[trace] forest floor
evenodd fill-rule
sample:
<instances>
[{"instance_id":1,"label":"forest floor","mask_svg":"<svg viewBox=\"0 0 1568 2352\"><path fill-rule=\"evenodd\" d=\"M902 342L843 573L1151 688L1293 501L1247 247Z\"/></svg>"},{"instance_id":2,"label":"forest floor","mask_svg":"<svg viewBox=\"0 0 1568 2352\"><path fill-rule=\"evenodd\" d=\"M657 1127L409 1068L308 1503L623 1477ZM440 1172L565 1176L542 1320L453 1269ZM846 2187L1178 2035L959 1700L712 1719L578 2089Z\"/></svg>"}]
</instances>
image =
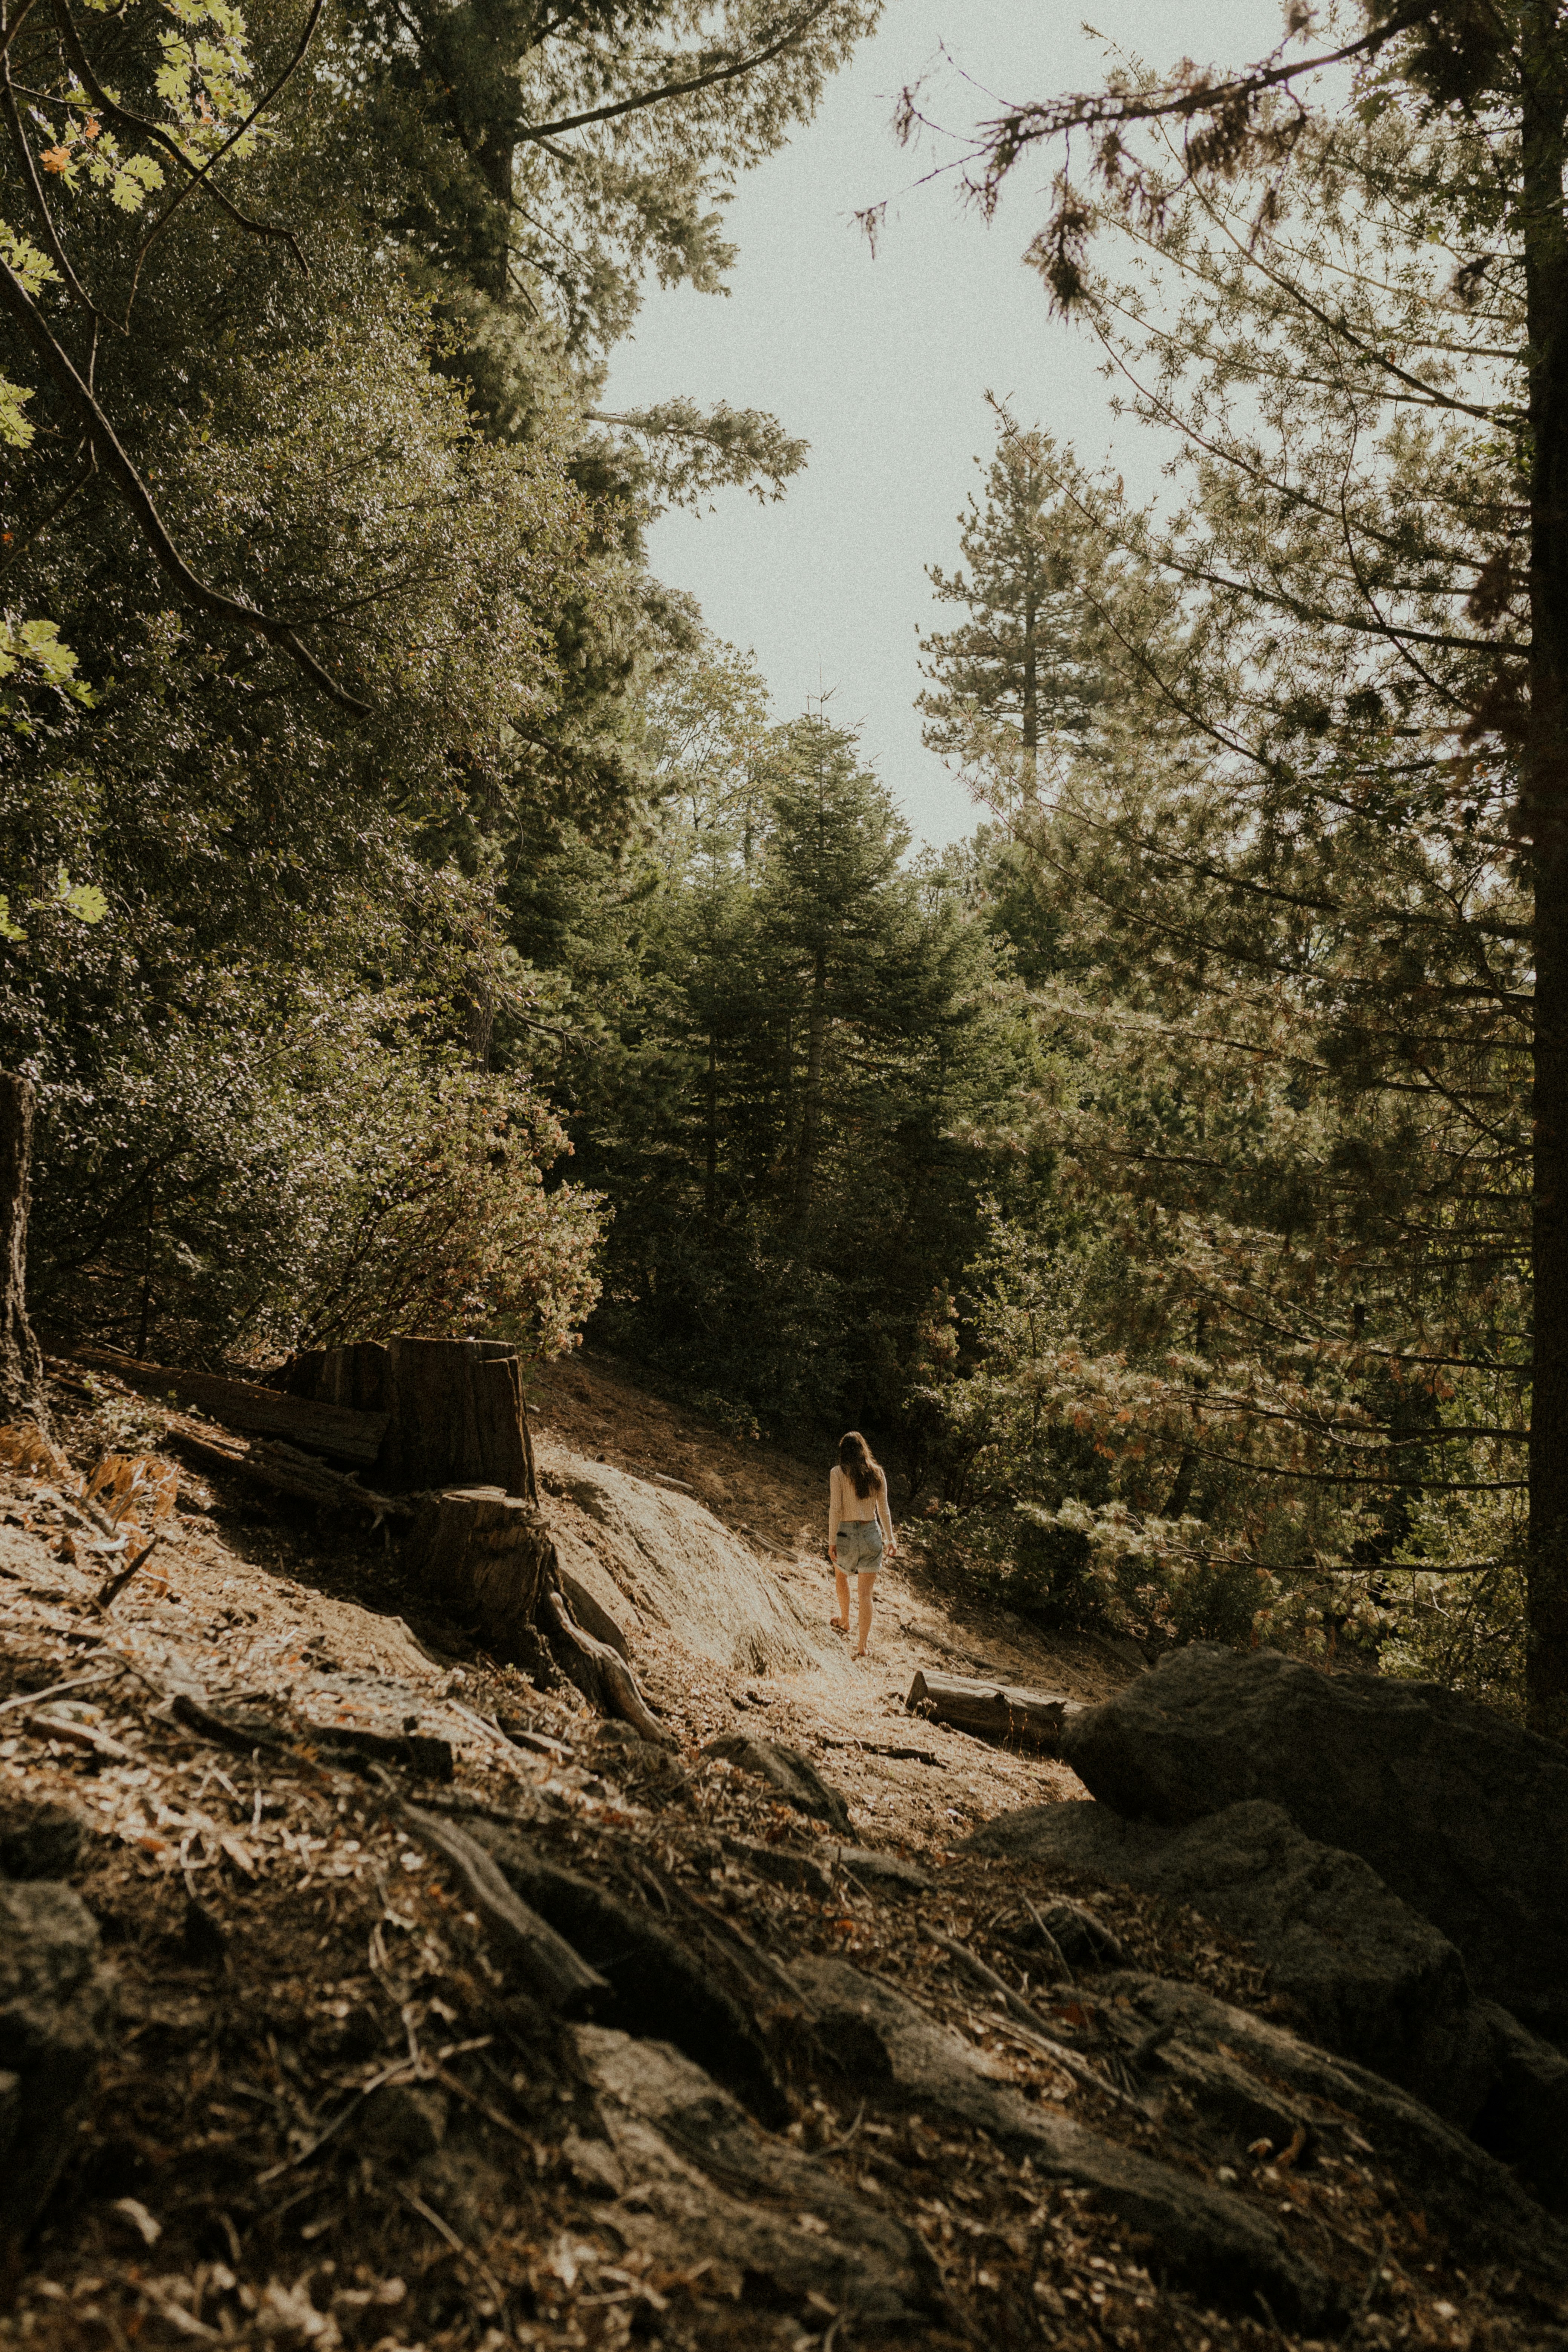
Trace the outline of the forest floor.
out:
<instances>
[{"instance_id":1,"label":"forest floor","mask_svg":"<svg viewBox=\"0 0 1568 2352\"><path fill-rule=\"evenodd\" d=\"M0 1473L0 1844L38 1805L64 1804L86 1830L66 1877L102 1937L102 2058L41 2225L0 2289L0 2347L90 2352L206 2344L289 2352L616 2352L635 2343L679 2352L984 2352L1040 2344L1092 2352L1273 2352L1323 2343L1568 2352L1568 2260L1545 2217L1469 2228L1467 2189L1438 2218L1442 2165L1414 2191L1347 2116L1308 2100L1289 2147L1267 2084L1237 2101L1234 2053L1214 2112L1151 2080L1145 1988L1158 1982L1240 2030L1279 2014L1254 1954L1191 1911L962 1848L967 1830L995 1813L1082 1793L1068 1771L910 1717L902 1705L914 1667L934 1663L1096 1698L1135 1669L1113 1646L1043 1639L1012 1618L951 1609L910 1545L882 1580L869 1664L851 1669L824 1633L821 1670L748 1676L644 1635L634 1657L672 1742L657 1748L486 1654L407 1580L387 1536L203 1475L180 1454L181 1413L57 1364L55 1432L79 1473L110 1449L148 1449L178 1466L179 1508L153 1560L106 1609L98 1538L65 1478ZM752 1540L815 1625L829 1613L822 1465L728 1439L641 1391L624 1367L578 1358L546 1373L534 1413L542 1480L574 1460L689 1487ZM431 1843L457 1832L510 1857L539 1901L609 1905L584 1951L611 1981L591 2025L571 2024L531 1995L473 1887ZM913 2104L826 2042L809 1989L845 1971L915 2020L930 2074ZM881 1875L857 1875L831 1832L704 1747L737 1729L800 1748L840 1791ZM1060 1897L1089 1899L1123 1972L1041 1980L1029 1921ZM966 1954L1026 1991L1032 2024L977 1989ZM1142 2164L1133 2221L1091 2184ZM1166 2255L1195 2245L1207 2268L1175 2276Z\"/></svg>"}]
</instances>

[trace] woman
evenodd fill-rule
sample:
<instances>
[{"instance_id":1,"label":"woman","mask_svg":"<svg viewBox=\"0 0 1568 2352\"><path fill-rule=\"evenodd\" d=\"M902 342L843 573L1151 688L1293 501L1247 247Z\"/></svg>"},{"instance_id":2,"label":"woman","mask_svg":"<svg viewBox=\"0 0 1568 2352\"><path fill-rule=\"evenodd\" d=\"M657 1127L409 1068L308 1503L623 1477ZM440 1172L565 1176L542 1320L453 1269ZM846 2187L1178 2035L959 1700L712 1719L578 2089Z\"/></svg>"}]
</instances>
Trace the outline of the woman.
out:
<instances>
[{"instance_id":1,"label":"woman","mask_svg":"<svg viewBox=\"0 0 1568 2352\"><path fill-rule=\"evenodd\" d=\"M848 1633L848 1569L853 1568L858 1579L858 1634L855 1658L866 1656L871 1618L874 1580L885 1557L895 1556L897 1549L888 1501L886 1476L859 1432L850 1432L841 1439L837 1462L831 1471L827 1551L835 1570L838 1614L831 1621L837 1632ZM842 1546L846 1562L839 1564Z\"/></svg>"}]
</instances>

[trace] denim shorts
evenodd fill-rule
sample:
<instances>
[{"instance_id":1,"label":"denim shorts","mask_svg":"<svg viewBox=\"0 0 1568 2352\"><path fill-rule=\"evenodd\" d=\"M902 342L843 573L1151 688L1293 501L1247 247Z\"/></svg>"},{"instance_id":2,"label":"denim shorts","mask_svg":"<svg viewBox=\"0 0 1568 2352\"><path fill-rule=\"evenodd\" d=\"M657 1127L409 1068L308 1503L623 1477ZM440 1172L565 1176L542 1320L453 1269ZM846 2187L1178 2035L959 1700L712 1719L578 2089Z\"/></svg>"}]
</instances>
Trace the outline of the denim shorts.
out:
<instances>
[{"instance_id":1,"label":"denim shorts","mask_svg":"<svg viewBox=\"0 0 1568 2352\"><path fill-rule=\"evenodd\" d=\"M838 1568L847 1574L875 1574L880 1570L884 1541L879 1521L873 1519L869 1521L841 1522L837 1533Z\"/></svg>"}]
</instances>

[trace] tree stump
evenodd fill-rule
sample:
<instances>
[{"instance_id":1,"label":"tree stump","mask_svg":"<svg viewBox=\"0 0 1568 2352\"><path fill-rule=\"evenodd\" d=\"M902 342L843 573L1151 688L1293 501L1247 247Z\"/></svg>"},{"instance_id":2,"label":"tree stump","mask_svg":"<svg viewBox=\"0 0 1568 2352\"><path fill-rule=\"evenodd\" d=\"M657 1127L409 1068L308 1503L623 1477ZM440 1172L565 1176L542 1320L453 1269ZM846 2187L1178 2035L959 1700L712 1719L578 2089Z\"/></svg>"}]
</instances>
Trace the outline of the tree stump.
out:
<instances>
[{"instance_id":1,"label":"tree stump","mask_svg":"<svg viewBox=\"0 0 1568 2352\"><path fill-rule=\"evenodd\" d=\"M670 1738L649 1709L620 1644L624 1640L584 1591L563 1576L548 1524L541 1512L517 1349L507 1342L403 1338L304 1354L291 1360L279 1384L291 1396L366 1415L388 1416L373 1475L376 1487L390 1496L420 1489L403 1559L425 1591L458 1620L471 1624L492 1651L538 1678L563 1675L600 1710L630 1722L644 1738L668 1745ZM574 1601L590 1622L586 1630L574 1612Z\"/></svg>"},{"instance_id":2,"label":"tree stump","mask_svg":"<svg viewBox=\"0 0 1568 2352\"><path fill-rule=\"evenodd\" d=\"M303 1354L290 1360L280 1384L289 1394L367 1413L386 1413L388 1422L374 1467L373 1484L389 1492L490 1485L537 1504L537 1484L523 1400L521 1368L516 1347L510 1342L401 1338Z\"/></svg>"},{"instance_id":3,"label":"tree stump","mask_svg":"<svg viewBox=\"0 0 1568 2352\"><path fill-rule=\"evenodd\" d=\"M421 1497L405 1554L423 1586L456 1616L477 1622L498 1654L529 1660L540 1604L554 1576L555 1550L548 1525L534 1504L489 1485L446 1488Z\"/></svg>"},{"instance_id":4,"label":"tree stump","mask_svg":"<svg viewBox=\"0 0 1568 2352\"><path fill-rule=\"evenodd\" d=\"M47 1431L42 1351L27 1318L26 1302L26 1249L29 1201L34 1097L32 1082L19 1076L0 1072L0 1421L27 1420Z\"/></svg>"}]
</instances>

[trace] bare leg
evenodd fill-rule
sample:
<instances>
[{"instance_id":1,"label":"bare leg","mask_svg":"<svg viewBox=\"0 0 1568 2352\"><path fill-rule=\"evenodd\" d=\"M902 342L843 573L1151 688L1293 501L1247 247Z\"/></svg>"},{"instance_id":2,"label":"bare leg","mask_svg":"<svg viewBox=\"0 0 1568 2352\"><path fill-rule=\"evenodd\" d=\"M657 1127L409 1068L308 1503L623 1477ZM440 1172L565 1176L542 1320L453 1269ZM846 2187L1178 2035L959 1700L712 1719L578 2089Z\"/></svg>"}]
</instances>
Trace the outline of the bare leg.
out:
<instances>
[{"instance_id":1,"label":"bare leg","mask_svg":"<svg viewBox=\"0 0 1568 2352\"><path fill-rule=\"evenodd\" d=\"M840 1568L836 1567L835 1570L837 1603L837 1614L833 1622L839 1630L847 1633L849 1629L849 1594L847 1580L845 1571Z\"/></svg>"},{"instance_id":2,"label":"bare leg","mask_svg":"<svg viewBox=\"0 0 1568 2352\"><path fill-rule=\"evenodd\" d=\"M858 1580L858 1643L854 1655L858 1657L866 1655L871 1622L875 1577L873 1573L860 1573Z\"/></svg>"}]
</instances>

